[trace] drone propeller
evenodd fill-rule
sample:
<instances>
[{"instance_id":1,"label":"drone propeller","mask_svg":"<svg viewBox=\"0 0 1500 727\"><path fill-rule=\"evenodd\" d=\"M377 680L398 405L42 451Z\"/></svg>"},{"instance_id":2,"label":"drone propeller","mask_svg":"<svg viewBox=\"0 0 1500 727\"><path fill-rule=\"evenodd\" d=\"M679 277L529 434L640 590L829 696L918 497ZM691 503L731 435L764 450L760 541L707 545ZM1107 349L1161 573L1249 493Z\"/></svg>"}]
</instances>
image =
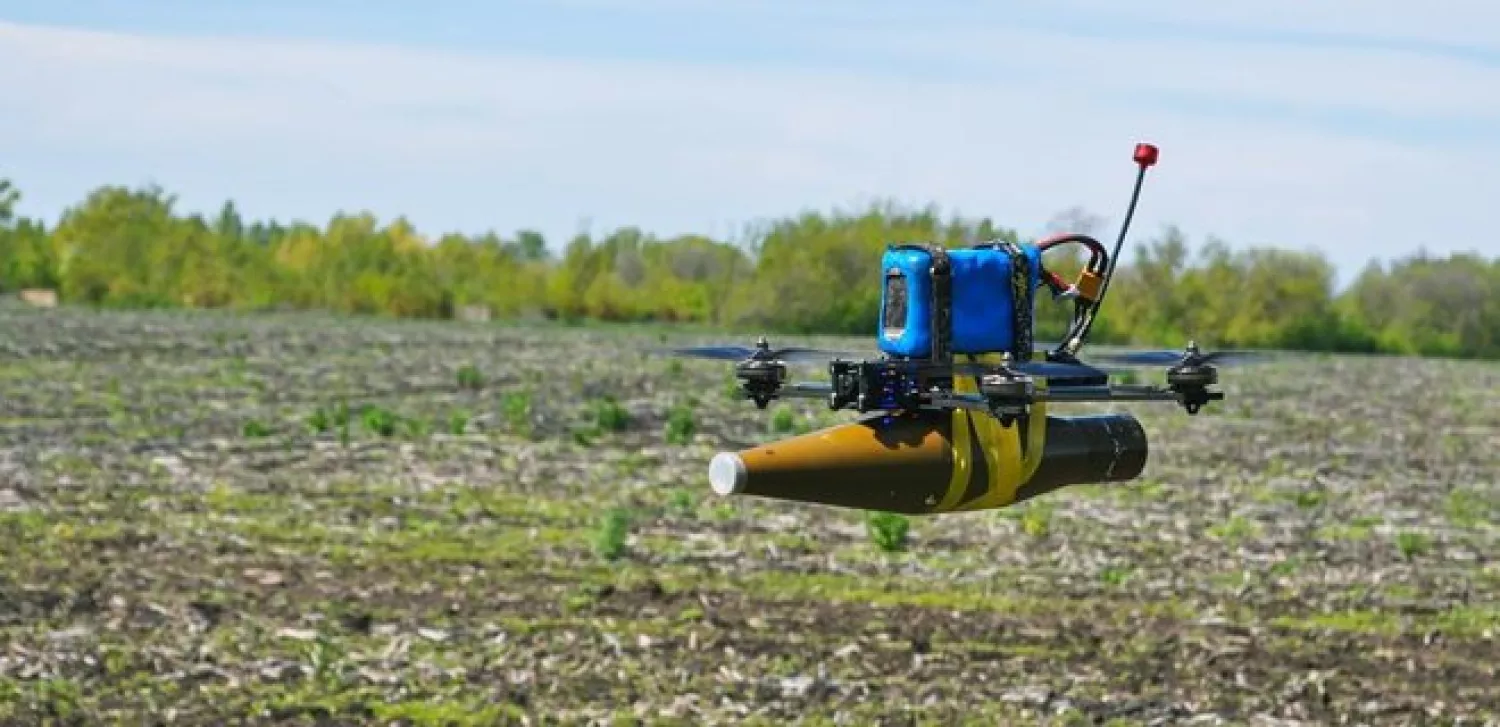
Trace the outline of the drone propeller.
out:
<instances>
[{"instance_id":1,"label":"drone propeller","mask_svg":"<svg viewBox=\"0 0 1500 727\"><path fill-rule=\"evenodd\" d=\"M1247 365L1264 362L1269 356L1266 352L1251 350L1224 350L1207 353L1200 353L1196 344L1192 342L1186 350L1143 350L1114 353L1100 352L1091 355L1090 359L1126 366L1145 366L1212 365L1217 367Z\"/></svg>"},{"instance_id":2,"label":"drone propeller","mask_svg":"<svg viewBox=\"0 0 1500 727\"><path fill-rule=\"evenodd\" d=\"M834 359L855 360L875 358L868 354L793 346L771 349L765 338L761 338L753 348L739 345L720 345L663 349L654 349L658 353L684 357L731 361L778 361L790 363L823 363ZM945 369L959 375L980 376L993 373L1003 366L1014 372L1047 378L1091 378L1122 369L1103 368L1084 363L1033 361L1003 364L991 362L954 362L935 366L928 362L912 361L909 368ZM887 360L886 365L900 368L904 362L897 360Z\"/></svg>"},{"instance_id":3,"label":"drone propeller","mask_svg":"<svg viewBox=\"0 0 1500 727\"><path fill-rule=\"evenodd\" d=\"M770 349L763 337L755 348L735 345L676 348L658 351L665 354L685 357L735 361L754 360L818 363L837 358L859 358L859 354L794 346L775 349Z\"/></svg>"}]
</instances>

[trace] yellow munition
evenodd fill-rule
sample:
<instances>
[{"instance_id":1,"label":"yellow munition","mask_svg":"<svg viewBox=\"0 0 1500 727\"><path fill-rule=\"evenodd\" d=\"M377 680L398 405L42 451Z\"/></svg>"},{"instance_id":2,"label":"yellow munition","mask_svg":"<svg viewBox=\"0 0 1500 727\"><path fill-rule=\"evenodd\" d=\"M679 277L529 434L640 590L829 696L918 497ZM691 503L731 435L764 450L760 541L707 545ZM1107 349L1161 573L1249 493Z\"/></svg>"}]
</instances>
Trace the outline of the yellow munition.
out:
<instances>
[{"instance_id":1,"label":"yellow munition","mask_svg":"<svg viewBox=\"0 0 1500 727\"><path fill-rule=\"evenodd\" d=\"M1140 474L1148 455L1147 438L1137 419L1127 414L1063 417L1047 415L1043 404L1037 403L1029 414L1007 425L987 413L962 409L867 415L854 422L732 453L718 453L709 464L710 486L720 495L747 495L913 515L1000 508L1067 485L1131 480ZM978 391L972 377L954 380L958 393Z\"/></svg>"}]
</instances>

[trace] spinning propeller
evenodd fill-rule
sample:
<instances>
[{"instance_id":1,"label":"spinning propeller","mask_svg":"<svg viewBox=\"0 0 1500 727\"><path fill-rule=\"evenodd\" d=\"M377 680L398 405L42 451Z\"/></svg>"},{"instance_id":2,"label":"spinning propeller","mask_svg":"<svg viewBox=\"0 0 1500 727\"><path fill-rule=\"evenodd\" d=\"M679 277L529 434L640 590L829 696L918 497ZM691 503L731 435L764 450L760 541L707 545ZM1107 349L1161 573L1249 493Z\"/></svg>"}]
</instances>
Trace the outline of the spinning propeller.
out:
<instances>
[{"instance_id":1,"label":"spinning propeller","mask_svg":"<svg viewBox=\"0 0 1500 727\"><path fill-rule=\"evenodd\" d=\"M826 363L837 359L848 360L873 359L879 356L866 353L828 350L793 346L771 349L766 338L760 337L755 348L730 345L704 346L667 349L658 351L669 355L716 360L775 363ZM976 376L992 373L1002 367L1015 372L1036 376L1062 378L1097 377L1107 370L1081 364L1037 361L1015 362L955 362L939 364L892 359L883 363L890 368L914 371L919 369L950 371L955 374Z\"/></svg>"},{"instance_id":2,"label":"spinning propeller","mask_svg":"<svg viewBox=\"0 0 1500 727\"><path fill-rule=\"evenodd\" d=\"M719 360L746 361L744 360L820 363L836 358L860 358L861 354L792 346L772 350L766 338L762 336L758 340L755 348L725 345L721 346L705 346L669 349L659 352L678 356Z\"/></svg>"},{"instance_id":3,"label":"spinning propeller","mask_svg":"<svg viewBox=\"0 0 1500 727\"><path fill-rule=\"evenodd\" d=\"M1185 350L1145 350L1114 353L1098 353L1091 355L1094 360L1130 367L1149 366L1200 366L1204 365L1225 366L1237 366L1264 362L1269 357L1265 352L1246 350L1226 350L1216 351L1205 354L1201 352L1196 342L1190 342Z\"/></svg>"}]
</instances>

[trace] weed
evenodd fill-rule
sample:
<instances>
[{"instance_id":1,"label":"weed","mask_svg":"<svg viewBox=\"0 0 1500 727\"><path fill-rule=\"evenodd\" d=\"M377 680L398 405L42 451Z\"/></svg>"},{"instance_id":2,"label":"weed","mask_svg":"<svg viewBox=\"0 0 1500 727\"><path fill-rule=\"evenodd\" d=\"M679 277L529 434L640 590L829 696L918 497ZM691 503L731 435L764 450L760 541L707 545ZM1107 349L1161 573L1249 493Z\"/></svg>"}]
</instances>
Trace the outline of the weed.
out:
<instances>
[{"instance_id":1,"label":"weed","mask_svg":"<svg viewBox=\"0 0 1500 727\"><path fill-rule=\"evenodd\" d=\"M395 433L399 418L395 413L383 407L377 406L371 406L362 411L362 423L365 429L382 437L392 437Z\"/></svg>"},{"instance_id":2,"label":"weed","mask_svg":"<svg viewBox=\"0 0 1500 727\"><path fill-rule=\"evenodd\" d=\"M1241 516L1235 516L1222 523L1213 526L1208 529L1209 534L1231 543L1236 543L1253 536L1259 532L1258 526L1251 521Z\"/></svg>"},{"instance_id":3,"label":"weed","mask_svg":"<svg viewBox=\"0 0 1500 727\"><path fill-rule=\"evenodd\" d=\"M307 416L306 422L308 429L315 434L320 434L325 433L331 430L333 426L333 415L326 407L320 406Z\"/></svg>"},{"instance_id":4,"label":"weed","mask_svg":"<svg viewBox=\"0 0 1500 727\"><path fill-rule=\"evenodd\" d=\"M668 504L669 509L676 511L681 514L691 514L696 504L696 499L691 491L684 489L674 489L669 499Z\"/></svg>"},{"instance_id":5,"label":"weed","mask_svg":"<svg viewBox=\"0 0 1500 727\"><path fill-rule=\"evenodd\" d=\"M581 426L570 429L570 437L574 443L584 447L590 447L596 444L600 433L597 428L593 427Z\"/></svg>"},{"instance_id":6,"label":"weed","mask_svg":"<svg viewBox=\"0 0 1500 727\"><path fill-rule=\"evenodd\" d=\"M778 434L787 433L793 430L796 425L796 420L795 413L788 407L784 406L780 406L775 409L772 415L770 422L771 431Z\"/></svg>"},{"instance_id":7,"label":"weed","mask_svg":"<svg viewBox=\"0 0 1500 727\"><path fill-rule=\"evenodd\" d=\"M1271 565L1268 572L1273 576L1278 577L1288 577L1295 573L1301 562L1299 558L1293 556L1281 560Z\"/></svg>"},{"instance_id":8,"label":"weed","mask_svg":"<svg viewBox=\"0 0 1500 727\"><path fill-rule=\"evenodd\" d=\"M1051 531L1051 522L1056 505L1048 501L1038 500L1027 505L1022 516L1022 531L1031 537L1040 538L1047 536Z\"/></svg>"},{"instance_id":9,"label":"weed","mask_svg":"<svg viewBox=\"0 0 1500 727\"><path fill-rule=\"evenodd\" d=\"M472 365L465 365L457 370L456 375L457 386L461 389L475 391L483 388L485 384L485 378L478 369Z\"/></svg>"},{"instance_id":10,"label":"weed","mask_svg":"<svg viewBox=\"0 0 1500 727\"><path fill-rule=\"evenodd\" d=\"M880 550L887 552L895 552L904 551L908 544L910 524L908 518L898 513L882 512L873 512L867 515L866 524L867 532L871 539Z\"/></svg>"},{"instance_id":11,"label":"weed","mask_svg":"<svg viewBox=\"0 0 1500 727\"><path fill-rule=\"evenodd\" d=\"M470 414L467 410L459 409L450 413L447 422L447 428L449 433L455 436L461 436L466 432L467 426L470 419Z\"/></svg>"},{"instance_id":12,"label":"weed","mask_svg":"<svg viewBox=\"0 0 1500 727\"><path fill-rule=\"evenodd\" d=\"M1300 490L1295 493L1293 499L1296 505L1302 509L1315 509L1323 505L1326 500L1326 493L1321 490Z\"/></svg>"},{"instance_id":13,"label":"weed","mask_svg":"<svg viewBox=\"0 0 1500 727\"><path fill-rule=\"evenodd\" d=\"M1110 586L1117 587L1121 586L1127 582L1133 573L1129 568L1114 566L1110 566L1103 569L1100 574L1100 578L1102 582Z\"/></svg>"},{"instance_id":14,"label":"weed","mask_svg":"<svg viewBox=\"0 0 1500 727\"><path fill-rule=\"evenodd\" d=\"M338 642L325 633L319 632L316 639L303 647L303 656L308 666L308 678L320 687L334 687L340 679L345 657L344 651Z\"/></svg>"},{"instance_id":15,"label":"weed","mask_svg":"<svg viewBox=\"0 0 1500 727\"><path fill-rule=\"evenodd\" d=\"M531 397L526 392L508 392L502 396L502 412L505 420L510 429L519 434L525 435L530 433Z\"/></svg>"},{"instance_id":16,"label":"weed","mask_svg":"<svg viewBox=\"0 0 1500 727\"><path fill-rule=\"evenodd\" d=\"M595 401L592 408L592 416L593 422L601 431L622 431L629 426L630 418L628 413L613 396L605 396Z\"/></svg>"},{"instance_id":17,"label":"weed","mask_svg":"<svg viewBox=\"0 0 1500 727\"><path fill-rule=\"evenodd\" d=\"M614 561L624 555L630 526L630 512L623 508L613 508L605 513L596 536L595 545L595 552L606 560Z\"/></svg>"},{"instance_id":18,"label":"weed","mask_svg":"<svg viewBox=\"0 0 1500 727\"><path fill-rule=\"evenodd\" d=\"M1460 527L1473 527L1500 514L1500 505L1483 497L1473 490L1456 488L1450 492L1445 501L1445 510L1450 521Z\"/></svg>"},{"instance_id":19,"label":"weed","mask_svg":"<svg viewBox=\"0 0 1500 727\"><path fill-rule=\"evenodd\" d=\"M342 446L347 447L351 440L351 434L352 414L347 401L341 400L333 412L332 423L338 430L339 441Z\"/></svg>"},{"instance_id":20,"label":"weed","mask_svg":"<svg viewBox=\"0 0 1500 727\"><path fill-rule=\"evenodd\" d=\"M1396 541L1399 549L1404 558L1411 559L1427 552L1430 547L1430 541L1426 536L1420 533L1407 531L1397 534Z\"/></svg>"},{"instance_id":21,"label":"weed","mask_svg":"<svg viewBox=\"0 0 1500 727\"><path fill-rule=\"evenodd\" d=\"M693 410L690 406L684 404L674 407L669 413L665 427L665 437L668 444L685 445L690 443L696 430Z\"/></svg>"},{"instance_id":22,"label":"weed","mask_svg":"<svg viewBox=\"0 0 1500 727\"><path fill-rule=\"evenodd\" d=\"M256 419L252 419L245 422L242 428L242 433L245 438L261 438L269 436L271 432L270 428L264 423Z\"/></svg>"},{"instance_id":23,"label":"weed","mask_svg":"<svg viewBox=\"0 0 1500 727\"><path fill-rule=\"evenodd\" d=\"M429 422L424 419L413 417L400 420L408 436L415 438L423 438L429 435L431 428Z\"/></svg>"}]
</instances>

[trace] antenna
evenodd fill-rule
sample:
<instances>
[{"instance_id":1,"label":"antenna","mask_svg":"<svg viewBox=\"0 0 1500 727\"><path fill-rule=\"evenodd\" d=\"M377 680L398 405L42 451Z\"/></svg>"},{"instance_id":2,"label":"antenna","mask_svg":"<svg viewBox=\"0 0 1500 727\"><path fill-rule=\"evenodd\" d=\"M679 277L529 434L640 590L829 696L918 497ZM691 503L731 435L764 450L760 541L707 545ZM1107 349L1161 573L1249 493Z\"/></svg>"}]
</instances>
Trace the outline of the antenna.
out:
<instances>
[{"instance_id":1,"label":"antenna","mask_svg":"<svg viewBox=\"0 0 1500 727\"><path fill-rule=\"evenodd\" d=\"M1113 250L1109 258L1108 266L1098 298L1092 304L1080 329L1064 345L1069 356L1075 355L1088 334L1104 299L1115 272L1122 246L1137 206L1146 170L1157 163L1159 155L1159 148L1149 143L1142 142L1136 144L1133 154L1133 159L1138 166L1138 172L1125 217Z\"/></svg>"}]
</instances>

